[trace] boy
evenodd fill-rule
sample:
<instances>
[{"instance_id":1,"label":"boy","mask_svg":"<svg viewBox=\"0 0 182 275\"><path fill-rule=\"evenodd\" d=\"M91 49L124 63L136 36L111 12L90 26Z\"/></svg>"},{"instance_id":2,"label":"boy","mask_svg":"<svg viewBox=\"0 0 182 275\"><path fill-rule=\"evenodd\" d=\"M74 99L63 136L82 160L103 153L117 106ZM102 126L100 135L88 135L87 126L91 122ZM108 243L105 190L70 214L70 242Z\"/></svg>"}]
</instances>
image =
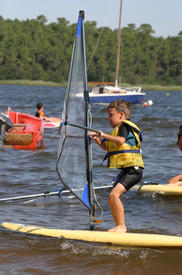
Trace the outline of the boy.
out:
<instances>
[{"instance_id":1,"label":"boy","mask_svg":"<svg viewBox=\"0 0 182 275\"><path fill-rule=\"evenodd\" d=\"M35 114L36 117L45 118L45 115L43 110L44 108L42 103L40 102L38 103L37 104L37 112Z\"/></svg>"},{"instance_id":2,"label":"boy","mask_svg":"<svg viewBox=\"0 0 182 275\"><path fill-rule=\"evenodd\" d=\"M35 116L43 119L46 120L46 119L43 109L43 104L41 102L37 103L36 107L37 105L37 110L35 114Z\"/></svg>"},{"instance_id":3,"label":"boy","mask_svg":"<svg viewBox=\"0 0 182 275\"><path fill-rule=\"evenodd\" d=\"M134 185L141 180L144 166L141 153L141 133L138 127L133 123L129 121L131 112L130 103L126 101L122 100L118 100L113 102L109 105L107 109L108 113L108 119L112 127L114 128L111 134L106 134L101 131L99 135L94 132L90 132L90 136L103 150L107 150L108 164L108 168L114 168L121 169L114 184L108 200L112 214L115 224L114 228L107 230L110 232L126 232L127 230L125 223L124 208L122 203L120 197Z\"/></svg>"}]
</instances>

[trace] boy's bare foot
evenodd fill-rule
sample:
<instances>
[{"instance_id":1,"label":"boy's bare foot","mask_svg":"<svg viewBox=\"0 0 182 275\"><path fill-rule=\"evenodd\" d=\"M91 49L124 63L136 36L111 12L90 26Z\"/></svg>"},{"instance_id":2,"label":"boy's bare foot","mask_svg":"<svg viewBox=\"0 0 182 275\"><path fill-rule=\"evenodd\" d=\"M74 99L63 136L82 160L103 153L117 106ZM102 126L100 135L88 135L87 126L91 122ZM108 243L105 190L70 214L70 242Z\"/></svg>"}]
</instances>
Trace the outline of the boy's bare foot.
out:
<instances>
[{"instance_id":1,"label":"boy's bare foot","mask_svg":"<svg viewBox=\"0 0 182 275\"><path fill-rule=\"evenodd\" d=\"M119 232L124 233L128 230L127 229L126 227L119 226L117 226L113 228L108 230L108 232Z\"/></svg>"}]
</instances>

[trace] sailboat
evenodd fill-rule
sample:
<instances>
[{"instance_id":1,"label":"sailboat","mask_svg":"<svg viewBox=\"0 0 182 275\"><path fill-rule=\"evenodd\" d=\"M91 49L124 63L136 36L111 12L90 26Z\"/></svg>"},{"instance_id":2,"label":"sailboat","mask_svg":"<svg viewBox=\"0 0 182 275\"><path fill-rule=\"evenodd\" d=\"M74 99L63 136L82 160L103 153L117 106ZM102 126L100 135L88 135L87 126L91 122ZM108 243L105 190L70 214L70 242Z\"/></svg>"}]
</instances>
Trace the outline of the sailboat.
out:
<instances>
[{"instance_id":1,"label":"sailboat","mask_svg":"<svg viewBox=\"0 0 182 275\"><path fill-rule=\"evenodd\" d=\"M123 87L123 88L118 86L119 72L120 51L121 31L121 26L122 6L122 0L120 0L120 6L119 21L118 36L117 55L116 70L115 81L115 85L113 86L105 84L100 84L92 88L91 92L89 94L91 104L92 103L109 103L119 99L129 101L130 103L137 104L141 104L143 101L145 94L146 93L142 92L142 88L133 86L134 87L126 87L128 88Z\"/></svg>"}]
</instances>

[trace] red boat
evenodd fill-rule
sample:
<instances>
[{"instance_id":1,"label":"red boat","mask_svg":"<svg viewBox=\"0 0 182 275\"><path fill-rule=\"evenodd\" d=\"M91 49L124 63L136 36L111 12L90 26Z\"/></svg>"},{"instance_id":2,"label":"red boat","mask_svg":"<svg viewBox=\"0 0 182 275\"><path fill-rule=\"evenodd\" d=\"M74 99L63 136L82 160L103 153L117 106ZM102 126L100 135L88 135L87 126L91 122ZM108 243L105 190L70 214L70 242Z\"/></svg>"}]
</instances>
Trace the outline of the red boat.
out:
<instances>
[{"instance_id":1,"label":"red boat","mask_svg":"<svg viewBox=\"0 0 182 275\"><path fill-rule=\"evenodd\" d=\"M14 128L10 129L8 132L6 142L6 147L12 147L16 149L25 149L34 150L43 148L43 139L42 141L43 136L44 126L45 124L43 120L34 116L27 114L8 110L6 113L10 118L13 124L14 124Z\"/></svg>"}]
</instances>

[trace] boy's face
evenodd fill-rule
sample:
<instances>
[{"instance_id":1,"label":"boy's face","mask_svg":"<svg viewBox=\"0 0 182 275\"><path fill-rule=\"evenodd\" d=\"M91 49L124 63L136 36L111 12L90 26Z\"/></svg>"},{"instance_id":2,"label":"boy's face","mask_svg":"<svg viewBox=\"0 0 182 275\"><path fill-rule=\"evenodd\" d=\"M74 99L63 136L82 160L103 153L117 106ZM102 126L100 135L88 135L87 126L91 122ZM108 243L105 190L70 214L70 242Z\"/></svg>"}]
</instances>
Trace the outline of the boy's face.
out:
<instances>
[{"instance_id":1,"label":"boy's face","mask_svg":"<svg viewBox=\"0 0 182 275\"><path fill-rule=\"evenodd\" d=\"M115 127L124 120L125 120L125 116L124 112L119 112L115 110L117 109L113 108L110 108L108 111L108 119L110 123L113 128Z\"/></svg>"}]
</instances>

